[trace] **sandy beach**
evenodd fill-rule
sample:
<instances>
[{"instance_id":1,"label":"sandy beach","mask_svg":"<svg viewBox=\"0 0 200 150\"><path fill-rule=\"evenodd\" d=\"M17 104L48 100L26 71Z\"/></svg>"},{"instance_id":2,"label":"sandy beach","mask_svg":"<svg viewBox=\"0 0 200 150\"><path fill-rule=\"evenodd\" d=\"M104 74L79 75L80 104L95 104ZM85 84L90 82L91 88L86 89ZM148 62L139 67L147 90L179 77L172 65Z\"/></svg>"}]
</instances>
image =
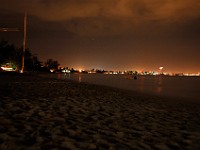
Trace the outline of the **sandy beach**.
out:
<instances>
[{"instance_id":1,"label":"sandy beach","mask_svg":"<svg viewBox=\"0 0 200 150\"><path fill-rule=\"evenodd\" d=\"M62 80L47 78L29 74L16 74L0 73L0 150L9 150L28 149L32 150L47 149L60 149L83 150L88 149L93 150L97 149L122 150L132 149L137 150L155 150L200 150L200 103L170 99L153 96L145 95L102 86L74 82L66 80Z\"/></svg>"}]
</instances>

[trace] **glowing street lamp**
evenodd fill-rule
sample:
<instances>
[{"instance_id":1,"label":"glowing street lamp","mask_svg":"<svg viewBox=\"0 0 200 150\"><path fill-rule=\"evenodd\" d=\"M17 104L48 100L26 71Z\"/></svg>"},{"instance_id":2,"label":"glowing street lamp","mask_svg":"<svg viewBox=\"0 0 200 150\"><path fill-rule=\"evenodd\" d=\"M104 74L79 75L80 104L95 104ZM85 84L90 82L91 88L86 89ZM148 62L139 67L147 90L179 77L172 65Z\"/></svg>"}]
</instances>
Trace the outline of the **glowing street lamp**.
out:
<instances>
[{"instance_id":1,"label":"glowing street lamp","mask_svg":"<svg viewBox=\"0 0 200 150\"><path fill-rule=\"evenodd\" d=\"M165 67L159 67L159 70L161 70Z\"/></svg>"},{"instance_id":2,"label":"glowing street lamp","mask_svg":"<svg viewBox=\"0 0 200 150\"><path fill-rule=\"evenodd\" d=\"M164 67L159 67L160 73L160 75Z\"/></svg>"}]
</instances>

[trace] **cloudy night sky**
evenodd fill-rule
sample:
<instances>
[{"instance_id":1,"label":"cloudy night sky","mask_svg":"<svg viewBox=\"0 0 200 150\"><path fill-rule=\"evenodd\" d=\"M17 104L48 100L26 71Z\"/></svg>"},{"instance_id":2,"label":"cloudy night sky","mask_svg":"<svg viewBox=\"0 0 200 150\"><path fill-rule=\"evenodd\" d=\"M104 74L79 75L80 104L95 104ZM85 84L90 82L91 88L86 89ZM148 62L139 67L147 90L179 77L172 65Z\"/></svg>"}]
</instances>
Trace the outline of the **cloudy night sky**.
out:
<instances>
[{"instance_id":1,"label":"cloudy night sky","mask_svg":"<svg viewBox=\"0 0 200 150\"><path fill-rule=\"evenodd\" d=\"M24 12L27 11L27 47L31 50L32 54L37 55L41 61L45 61L49 58L57 60L64 67L72 67L78 69L90 69L95 68L109 70L149 70L157 71L160 66L164 67L163 71L168 72L183 72L196 73L200 72L200 0L0 0L0 28L19 28L20 32L0 32L0 40L3 39L20 46L22 45L23 37L23 22Z\"/></svg>"}]
</instances>

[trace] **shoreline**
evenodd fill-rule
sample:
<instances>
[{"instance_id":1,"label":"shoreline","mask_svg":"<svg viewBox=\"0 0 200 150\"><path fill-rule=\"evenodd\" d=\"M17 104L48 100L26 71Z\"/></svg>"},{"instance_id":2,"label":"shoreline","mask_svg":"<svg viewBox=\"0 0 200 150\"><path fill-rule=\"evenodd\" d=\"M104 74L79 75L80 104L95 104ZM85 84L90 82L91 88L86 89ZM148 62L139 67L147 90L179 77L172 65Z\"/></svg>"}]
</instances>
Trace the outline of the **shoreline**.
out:
<instances>
[{"instance_id":1,"label":"shoreline","mask_svg":"<svg viewBox=\"0 0 200 150\"><path fill-rule=\"evenodd\" d=\"M64 149L144 149L199 149L200 145L198 142L200 139L200 115L199 104L196 103L182 102L178 100L168 100L168 98L164 98L147 95L142 95L128 91L109 87L76 82L72 81L41 77L37 75L28 75L24 74L16 75L0 75L0 108L0 149L26 148L33 149L47 149L51 148Z\"/></svg>"},{"instance_id":2,"label":"shoreline","mask_svg":"<svg viewBox=\"0 0 200 150\"><path fill-rule=\"evenodd\" d=\"M154 97L156 99L162 99L162 100L181 102L191 104L189 103L193 103L199 105L200 105L200 102L198 98L189 98L191 99L184 97L179 97L163 95L153 94L153 93L137 91L121 88L107 85L99 84L92 83L88 82L73 80L68 78L64 79L65 78L59 78L56 76L55 76L56 74L52 75L54 74L47 74L40 76L42 77L54 79L66 81L72 82L80 84L85 84L93 86L96 86L108 89L108 90L111 89L124 93L126 93L126 94L131 96L146 97L144 98L150 97ZM182 76L181 77L182 79Z\"/></svg>"}]
</instances>

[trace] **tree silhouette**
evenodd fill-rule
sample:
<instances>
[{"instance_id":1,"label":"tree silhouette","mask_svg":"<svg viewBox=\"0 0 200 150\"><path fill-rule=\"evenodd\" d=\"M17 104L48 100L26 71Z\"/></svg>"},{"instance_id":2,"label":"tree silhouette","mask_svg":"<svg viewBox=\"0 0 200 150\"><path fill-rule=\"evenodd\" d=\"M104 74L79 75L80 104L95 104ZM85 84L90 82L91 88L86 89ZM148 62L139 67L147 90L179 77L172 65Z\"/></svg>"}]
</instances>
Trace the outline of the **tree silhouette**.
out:
<instances>
[{"instance_id":1,"label":"tree silhouette","mask_svg":"<svg viewBox=\"0 0 200 150\"><path fill-rule=\"evenodd\" d=\"M7 63L11 63L15 65L18 69L18 71L21 67L22 61L22 54L23 48L16 48L12 43L11 45L6 41L0 41L0 65ZM37 57L32 55L31 51L28 49L26 49L25 52L25 69L26 71L37 70L41 70L39 69L42 65L42 62L38 60L38 58Z\"/></svg>"},{"instance_id":2,"label":"tree silhouette","mask_svg":"<svg viewBox=\"0 0 200 150\"><path fill-rule=\"evenodd\" d=\"M6 41L0 41L0 65L4 63L9 63L7 62L15 64L17 67L18 69L19 67L19 62L18 64L19 55L20 55L18 50L12 43L11 45Z\"/></svg>"},{"instance_id":3,"label":"tree silhouette","mask_svg":"<svg viewBox=\"0 0 200 150\"><path fill-rule=\"evenodd\" d=\"M58 61L52 59L48 59L45 63L45 67L46 67L51 70L57 71L60 64L59 65Z\"/></svg>"},{"instance_id":4,"label":"tree silhouette","mask_svg":"<svg viewBox=\"0 0 200 150\"><path fill-rule=\"evenodd\" d=\"M18 69L19 71L22 65L22 58L23 48L17 48L12 44L10 44L6 41L0 41L0 66L6 63L11 63L15 65ZM33 55L32 54L29 48L25 50L25 54L24 65L25 71L48 71L51 69L55 71L57 71L60 64L59 65L58 61L52 59L48 59L45 63L45 67L42 67L42 62L38 60L38 57Z\"/></svg>"},{"instance_id":5,"label":"tree silhouette","mask_svg":"<svg viewBox=\"0 0 200 150\"><path fill-rule=\"evenodd\" d=\"M1 41L0 44L0 63L4 63L3 62L11 60L14 56L15 54L15 49L14 45L9 45L7 41Z\"/></svg>"}]
</instances>

